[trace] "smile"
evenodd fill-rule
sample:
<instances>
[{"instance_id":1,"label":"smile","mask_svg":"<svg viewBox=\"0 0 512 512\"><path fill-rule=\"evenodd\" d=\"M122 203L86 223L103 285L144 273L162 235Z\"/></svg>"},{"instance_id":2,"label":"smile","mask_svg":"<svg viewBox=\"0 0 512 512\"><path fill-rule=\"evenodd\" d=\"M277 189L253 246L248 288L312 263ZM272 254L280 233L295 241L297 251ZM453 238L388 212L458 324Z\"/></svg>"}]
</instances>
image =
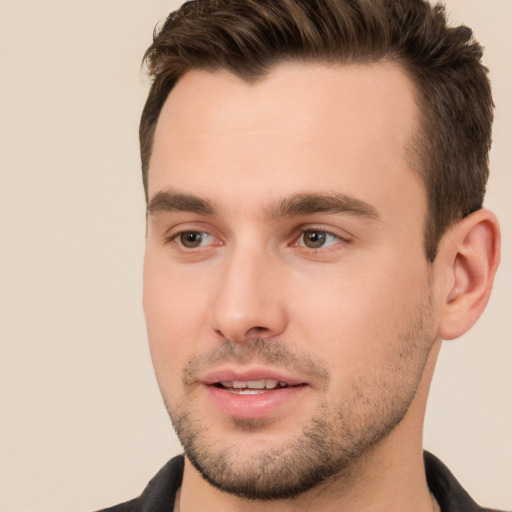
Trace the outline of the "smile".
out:
<instances>
[{"instance_id":1,"label":"smile","mask_svg":"<svg viewBox=\"0 0 512 512\"><path fill-rule=\"evenodd\" d=\"M215 384L216 387L223 389L232 393L248 395L265 393L272 390L285 388L289 385L285 382L272 379L261 379L263 380L240 381L222 381Z\"/></svg>"},{"instance_id":2,"label":"smile","mask_svg":"<svg viewBox=\"0 0 512 512\"><path fill-rule=\"evenodd\" d=\"M234 418L254 419L284 415L300 396L312 388L306 383L298 379L292 378L272 372L267 371L265 376L261 375L264 371L243 372L219 371L209 374L203 383L211 404L223 415ZM275 373L274 375L268 375L268 373Z\"/></svg>"}]
</instances>

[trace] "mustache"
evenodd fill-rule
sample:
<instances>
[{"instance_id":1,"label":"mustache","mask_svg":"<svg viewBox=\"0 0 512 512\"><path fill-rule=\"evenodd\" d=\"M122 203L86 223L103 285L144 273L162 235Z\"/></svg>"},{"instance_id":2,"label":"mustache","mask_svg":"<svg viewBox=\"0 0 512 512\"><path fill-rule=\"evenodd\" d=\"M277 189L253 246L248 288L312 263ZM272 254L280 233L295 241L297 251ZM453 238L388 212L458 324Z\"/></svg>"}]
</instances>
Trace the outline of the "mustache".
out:
<instances>
[{"instance_id":1,"label":"mustache","mask_svg":"<svg viewBox=\"0 0 512 512\"><path fill-rule=\"evenodd\" d=\"M242 342L236 342L225 340L219 345L202 354L192 357L188 362L183 370L182 380L184 385L187 386L197 381L200 375L219 364L226 363L246 364L255 363L261 364L284 370L291 373L298 374L312 380L317 386L327 389L330 379L329 373L320 361L309 353L304 351L298 351L276 340L255 338Z\"/></svg>"}]
</instances>

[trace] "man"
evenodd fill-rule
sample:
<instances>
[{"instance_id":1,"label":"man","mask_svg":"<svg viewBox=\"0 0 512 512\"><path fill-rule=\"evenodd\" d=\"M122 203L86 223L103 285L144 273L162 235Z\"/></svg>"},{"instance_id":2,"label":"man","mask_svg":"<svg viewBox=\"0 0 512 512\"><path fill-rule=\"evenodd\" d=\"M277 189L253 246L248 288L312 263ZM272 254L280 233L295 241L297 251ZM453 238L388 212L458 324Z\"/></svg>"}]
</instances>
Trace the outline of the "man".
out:
<instances>
[{"instance_id":1,"label":"man","mask_svg":"<svg viewBox=\"0 0 512 512\"><path fill-rule=\"evenodd\" d=\"M153 82L141 120L140 139L148 218L144 282L144 303L151 353L162 395L186 454L170 461L136 500L108 509L112 511L436 511L481 511L441 462L422 450L422 427L429 387L442 340L456 338L472 326L486 306L499 258L499 227L493 214L482 207L487 177L493 102L480 48L467 27L447 27L443 9L420 0L198 0L169 15L145 57Z\"/></svg>"}]
</instances>

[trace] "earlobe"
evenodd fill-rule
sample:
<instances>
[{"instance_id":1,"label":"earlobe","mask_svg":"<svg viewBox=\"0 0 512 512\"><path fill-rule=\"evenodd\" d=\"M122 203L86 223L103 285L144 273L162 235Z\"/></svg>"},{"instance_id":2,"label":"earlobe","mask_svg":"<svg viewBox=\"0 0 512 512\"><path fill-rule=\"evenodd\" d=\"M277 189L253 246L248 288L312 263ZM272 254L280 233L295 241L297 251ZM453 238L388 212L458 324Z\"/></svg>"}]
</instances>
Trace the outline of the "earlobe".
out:
<instances>
[{"instance_id":1,"label":"earlobe","mask_svg":"<svg viewBox=\"0 0 512 512\"><path fill-rule=\"evenodd\" d=\"M448 285L442 298L442 310L439 327L439 336L443 339L454 339L465 333L477 320L487 305L496 271L499 263L500 247L500 235L498 222L494 214L488 210L482 209L469 215L452 228L449 234L449 240L442 247L443 255L439 255L447 264L447 269L449 276L447 280Z\"/></svg>"}]
</instances>

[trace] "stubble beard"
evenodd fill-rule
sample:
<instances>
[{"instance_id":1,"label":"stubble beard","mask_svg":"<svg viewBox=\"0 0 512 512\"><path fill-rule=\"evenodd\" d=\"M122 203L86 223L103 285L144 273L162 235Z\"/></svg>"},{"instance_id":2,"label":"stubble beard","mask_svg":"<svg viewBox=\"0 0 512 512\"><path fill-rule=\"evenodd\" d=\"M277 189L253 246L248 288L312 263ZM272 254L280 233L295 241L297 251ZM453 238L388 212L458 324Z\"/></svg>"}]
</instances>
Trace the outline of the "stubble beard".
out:
<instances>
[{"instance_id":1,"label":"stubble beard","mask_svg":"<svg viewBox=\"0 0 512 512\"><path fill-rule=\"evenodd\" d=\"M185 451L186 456L206 481L222 491L251 500L272 500L293 498L339 475L348 475L355 462L392 431L405 415L415 395L433 342L431 296L399 338L395 360L387 362L394 367L388 369L395 380L372 379L363 374L357 382L353 382L351 392L332 410L324 399L317 404L317 412L294 438L278 446L248 453L244 447L230 444L229 433L216 438L212 434L208 424L190 407L191 397L187 395L173 407L166 403L172 422ZM287 347L273 340L255 339L242 346L226 342L212 354L191 361L184 372L183 382L186 390L188 380L192 379L196 369L209 361L226 359L241 362L252 360L267 362L283 359L305 367L328 387L330 377L318 364L307 356L292 354ZM262 423L257 420L233 420L232 427L237 432L247 432L247 443L250 443L250 432L257 432Z\"/></svg>"}]
</instances>

